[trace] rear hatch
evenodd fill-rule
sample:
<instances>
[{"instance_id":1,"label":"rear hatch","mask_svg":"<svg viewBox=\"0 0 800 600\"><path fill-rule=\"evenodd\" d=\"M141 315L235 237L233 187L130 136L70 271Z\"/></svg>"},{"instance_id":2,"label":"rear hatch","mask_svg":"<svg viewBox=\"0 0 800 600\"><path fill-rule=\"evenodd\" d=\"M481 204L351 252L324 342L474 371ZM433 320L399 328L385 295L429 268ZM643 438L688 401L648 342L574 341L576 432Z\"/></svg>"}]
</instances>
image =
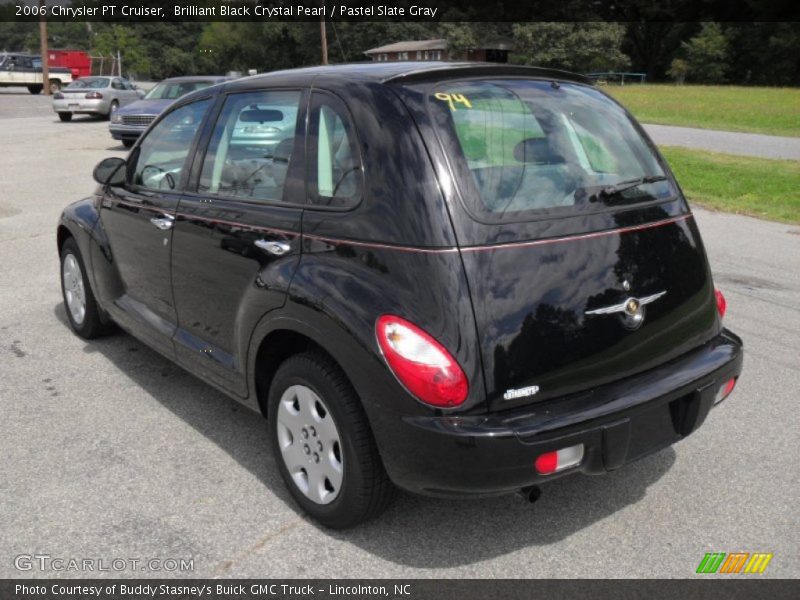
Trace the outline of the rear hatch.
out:
<instances>
[{"instance_id":1,"label":"rear hatch","mask_svg":"<svg viewBox=\"0 0 800 600\"><path fill-rule=\"evenodd\" d=\"M443 159L442 175L455 181L451 210L471 293L490 410L502 410L574 393L590 393L599 385L647 370L683 354L714 336L720 328L706 256L695 223L666 165L627 112L596 89L576 83L512 78L445 81L425 88L427 109Z\"/></svg>"}]
</instances>

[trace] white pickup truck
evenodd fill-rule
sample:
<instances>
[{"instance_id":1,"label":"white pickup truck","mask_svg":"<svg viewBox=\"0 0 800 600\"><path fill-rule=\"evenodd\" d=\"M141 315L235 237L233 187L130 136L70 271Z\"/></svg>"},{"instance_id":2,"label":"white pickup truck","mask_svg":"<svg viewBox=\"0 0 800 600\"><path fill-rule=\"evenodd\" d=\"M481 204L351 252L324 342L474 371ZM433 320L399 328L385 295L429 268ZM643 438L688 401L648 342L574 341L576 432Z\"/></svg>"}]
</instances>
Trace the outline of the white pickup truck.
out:
<instances>
[{"instance_id":1,"label":"white pickup truck","mask_svg":"<svg viewBox=\"0 0 800 600\"><path fill-rule=\"evenodd\" d=\"M5 53L0 55L0 87L26 87L33 94L39 94L43 88L43 78L40 57L34 55ZM49 88L52 94L73 81L71 71L64 67L49 67Z\"/></svg>"}]
</instances>

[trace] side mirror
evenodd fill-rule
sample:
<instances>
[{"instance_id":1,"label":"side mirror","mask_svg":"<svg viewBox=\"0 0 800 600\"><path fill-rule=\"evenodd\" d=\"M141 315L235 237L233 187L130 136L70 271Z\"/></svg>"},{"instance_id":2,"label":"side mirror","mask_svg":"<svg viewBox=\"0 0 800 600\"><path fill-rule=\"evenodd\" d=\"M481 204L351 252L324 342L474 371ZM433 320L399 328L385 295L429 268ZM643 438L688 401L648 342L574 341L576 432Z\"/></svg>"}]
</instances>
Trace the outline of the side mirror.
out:
<instances>
[{"instance_id":1,"label":"side mirror","mask_svg":"<svg viewBox=\"0 0 800 600\"><path fill-rule=\"evenodd\" d=\"M119 186L125 182L126 172L126 161L118 157L109 157L97 164L93 172L93 177L95 181L102 185Z\"/></svg>"}]
</instances>

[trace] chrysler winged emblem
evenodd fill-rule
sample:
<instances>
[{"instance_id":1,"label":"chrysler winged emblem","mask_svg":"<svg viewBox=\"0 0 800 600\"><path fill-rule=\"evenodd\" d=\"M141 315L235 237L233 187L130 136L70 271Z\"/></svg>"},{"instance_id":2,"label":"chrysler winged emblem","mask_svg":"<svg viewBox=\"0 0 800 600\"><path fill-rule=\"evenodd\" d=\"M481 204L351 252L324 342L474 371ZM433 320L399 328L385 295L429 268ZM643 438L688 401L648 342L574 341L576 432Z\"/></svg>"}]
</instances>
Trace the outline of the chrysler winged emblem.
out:
<instances>
[{"instance_id":1,"label":"chrysler winged emblem","mask_svg":"<svg viewBox=\"0 0 800 600\"><path fill-rule=\"evenodd\" d=\"M618 304L597 309L585 311L585 315L600 315L620 313L623 324L626 328L634 330L639 328L644 321L645 313L645 306L657 300L666 294L666 291L663 291L641 298L630 297Z\"/></svg>"}]
</instances>

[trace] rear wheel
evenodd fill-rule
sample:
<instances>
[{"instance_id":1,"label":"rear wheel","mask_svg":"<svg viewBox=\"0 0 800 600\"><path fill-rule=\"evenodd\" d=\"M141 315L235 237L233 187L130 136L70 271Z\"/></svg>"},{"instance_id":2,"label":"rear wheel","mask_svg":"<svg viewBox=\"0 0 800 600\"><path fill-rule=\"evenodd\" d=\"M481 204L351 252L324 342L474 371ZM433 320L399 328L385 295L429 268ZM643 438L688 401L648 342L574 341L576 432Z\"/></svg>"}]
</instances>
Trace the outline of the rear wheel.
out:
<instances>
[{"instance_id":1,"label":"rear wheel","mask_svg":"<svg viewBox=\"0 0 800 600\"><path fill-rule=\"evenodd\" d=\"M61 275L62 293L69 323L74 332L85 339L90 339L107 333L110 328L101 315L87 278L85 267L80 251L74 239L70 238L64 242L61 251Z\"/></svg>"},{"instance_id":2,"label":"rear wheel","mask_svg":"<svg viewBox=\"0 0 800 600\"><path fill-rule=\"evenodd\" d=\"M334 362L322 353L309 352L290 357L278 368L269 392L269 416L273 451L282 476L296 502L309 514L324 525L337 529L351 527L380 514L388 505L394 494L394 488L385 472L361 404L348 380Z\"/></svg>"},{"instance_id":3,"label":"rear wheel","mask_svg":"<svg viewBox=\"0 0 800 600\"><path fill-rule=\"evenodd\" d=\"M66 122L67 122L71 121L72 117L72 113L66 112L59 112L58 115L61 121Z\"/></svg>"},{"instance_id":4,"label":"rear wheel","mask_svg":"<svg viewBox=\"0 0 800 600\"><path fill-rule=\"evenodd\" d=\"M27 86L27 88L30 93L36 95L41 93L43 89L43 85L31 85Z\"/></svg>"}]
</instances>

